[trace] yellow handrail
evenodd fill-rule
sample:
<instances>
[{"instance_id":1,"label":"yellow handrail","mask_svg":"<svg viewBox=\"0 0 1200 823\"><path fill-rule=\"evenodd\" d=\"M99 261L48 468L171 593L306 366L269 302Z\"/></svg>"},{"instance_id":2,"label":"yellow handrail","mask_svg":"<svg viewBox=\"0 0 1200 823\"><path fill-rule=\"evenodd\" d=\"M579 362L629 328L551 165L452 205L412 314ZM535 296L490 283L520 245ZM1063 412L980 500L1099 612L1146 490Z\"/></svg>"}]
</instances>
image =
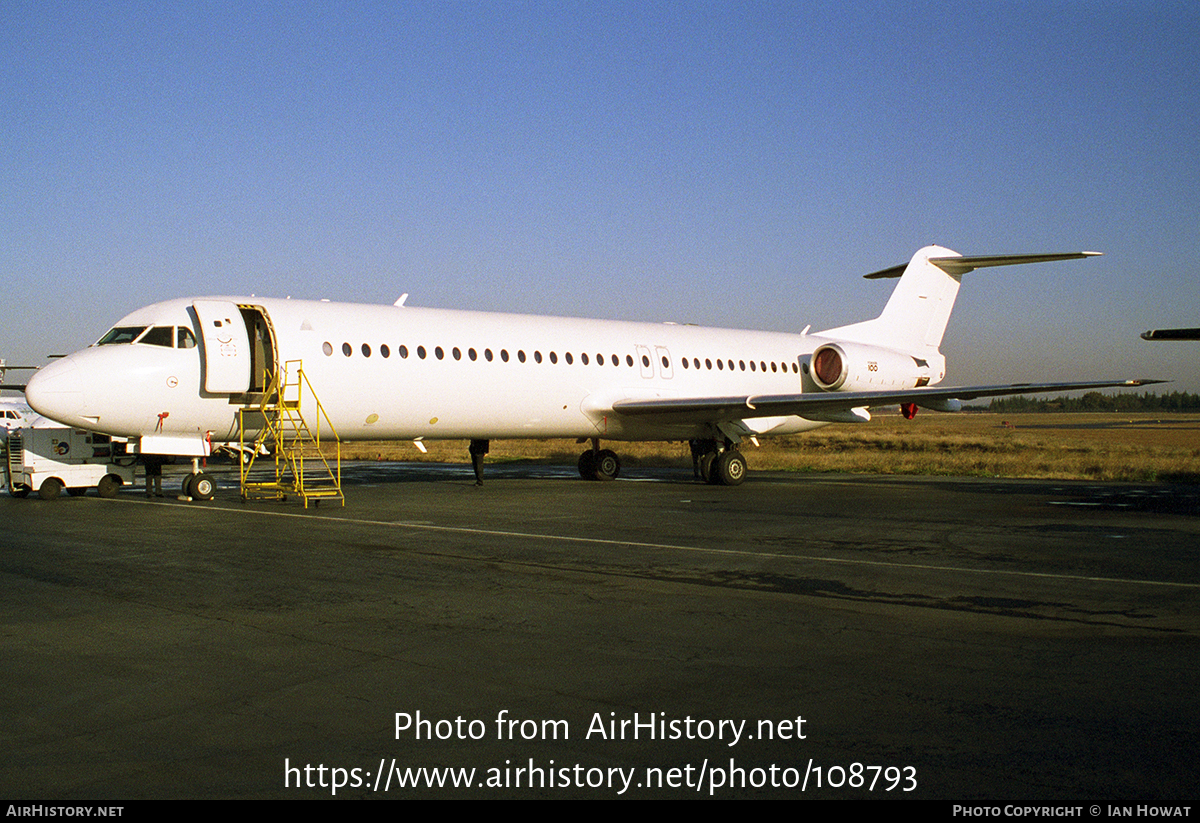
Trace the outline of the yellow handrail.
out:
<instances>
[{"instance_id":1,"label":"yellow handrail","mask_svg":"<svg viewBox=\"0 0 1200 823\"><path fill-rule=\"evenodd\" d=\"M336 497L345 503L341 488L340 457L340 439L329 415L304 372L301 360L288 361L273 375L266 392L260 397L256 408L239 409L239 447L245 454L245 432L258 426L258 433L248 461L242 460L241 485L243 499L258 497L285 499L288 492L300 494L306 508L310 498ZM249 475L255 459L269 440L274 444L275 477L273 481L251 481ZM306 484L305 443L311 443L324 468L324 473L332 483L323 487ZM302 410L306 387L316 405L315 426L309 426ZM334 441L334 463L332 467L322 448L322 427L328 427ZM261 416L261 422L247 427L247 412ZM290 483L285 477L290 472Z\"/></svg>"}]
</instances>

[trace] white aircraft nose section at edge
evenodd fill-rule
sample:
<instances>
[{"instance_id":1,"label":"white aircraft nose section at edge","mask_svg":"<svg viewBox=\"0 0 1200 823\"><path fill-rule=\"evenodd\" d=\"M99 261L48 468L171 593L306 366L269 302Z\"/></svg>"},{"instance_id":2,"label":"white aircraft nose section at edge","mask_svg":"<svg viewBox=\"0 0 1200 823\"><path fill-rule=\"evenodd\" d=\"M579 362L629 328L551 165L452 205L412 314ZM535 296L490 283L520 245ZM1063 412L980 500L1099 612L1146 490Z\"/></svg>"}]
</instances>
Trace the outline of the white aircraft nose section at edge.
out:
<instances>
[{"instance_id":1,"label":"white aircraft nose section at edge","mask_svg":"<svg viewBox=\"0 0 1200 823\"><path fill-rule=\"evenodd\" d=\"M81 426L84 422L80 415L83 409L87 390L87 375L80 370L74 359L77 355L50 363L32 376L26 388L26 400L30 407L41 415L66 425Z\"/></svg>"}]
</instances>

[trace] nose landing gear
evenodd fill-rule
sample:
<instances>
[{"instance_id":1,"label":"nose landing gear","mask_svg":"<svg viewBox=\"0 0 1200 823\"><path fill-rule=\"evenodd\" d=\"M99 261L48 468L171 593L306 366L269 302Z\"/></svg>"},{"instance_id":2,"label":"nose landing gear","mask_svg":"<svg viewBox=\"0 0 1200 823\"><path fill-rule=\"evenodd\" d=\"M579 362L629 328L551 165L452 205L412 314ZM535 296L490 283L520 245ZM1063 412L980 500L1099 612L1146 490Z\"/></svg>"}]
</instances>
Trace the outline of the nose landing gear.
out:
<instances>
[{"instance_id":1,"label":"nose landing gear","mask_svg":"<svg viewBox=\"0 0 1200 823\"><path fill-rule=\"evenodd\" d=\"M212 476L200 470L198 458L193 458L193 472L184 478L182 485L182 496L204 501L212 500L215 495L216 483Z\"/></svg>"}]
</instances>

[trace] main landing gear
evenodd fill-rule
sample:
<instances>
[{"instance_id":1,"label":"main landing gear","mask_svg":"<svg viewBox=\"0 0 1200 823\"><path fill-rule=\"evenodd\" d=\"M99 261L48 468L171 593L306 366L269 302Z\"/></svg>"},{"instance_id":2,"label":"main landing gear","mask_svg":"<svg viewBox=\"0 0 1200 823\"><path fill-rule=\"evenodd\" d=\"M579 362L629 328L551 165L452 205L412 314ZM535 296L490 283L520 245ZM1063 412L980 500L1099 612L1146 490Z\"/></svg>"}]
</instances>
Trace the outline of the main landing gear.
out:
<instances>
[{"instance_id":1,"label":"main landing gear","mask_svg":"<svg viewBox=\"0 0 1200 823\"><path fill-rule=\"evenodd\" d=\"M745 459L733 444L727 440L721 443L713 439L690 441L695 477L711 485L737 486L745 480L747 468ZM581 477L586 480L614 480L620 475L621 465L618 455L610 449L600 449L598 439L593 438L589 449L585 450L579 457L578 468Z\"/></svg>"},{"instance_id":2,"label":"main landing gear","mask_svg":"<svg viewBox=\"0 0 1200 823\"><path fill-rule=\"evenodd\" d=\"M620 473L621 466L619 457L614 451L607 449L599 449L599 439L592 438L592 447L581 454L578 463L578 469L582 479L605 481L616 479Z\"/></svg>"},{"instance_id":3,"label":"main landing gear","mask_svg":"<svg viewBox=\"0 0 1200 823\"><path fill-rule=\"evenodd\" d=\"M695 477L711 485L735 486L741 484L746 477L747 467L745 459L731 442L719 445L715 439L690 441L694 473Z\"/></svg>"}]
</instances>

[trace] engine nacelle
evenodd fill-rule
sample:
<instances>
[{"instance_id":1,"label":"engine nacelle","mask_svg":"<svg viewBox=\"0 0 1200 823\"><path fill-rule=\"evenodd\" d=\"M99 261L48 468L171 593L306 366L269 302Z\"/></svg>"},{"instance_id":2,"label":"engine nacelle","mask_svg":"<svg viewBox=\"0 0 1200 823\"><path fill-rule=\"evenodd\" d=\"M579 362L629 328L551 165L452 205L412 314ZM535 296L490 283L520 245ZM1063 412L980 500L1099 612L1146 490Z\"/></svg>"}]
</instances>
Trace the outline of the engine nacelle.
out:
<instances>
[{"instance_id":1,"label":"engine nacelle","mask_svg":"<svg viewBox=\"0 0 1200 823\"><path fill-rule=\"evenodd\" d=\"M856 343L839 342L820 345L813 353L810 362L809 375L819 388L825 391L870 391L897 390L920 387L939 382L944 376L944 357L938 354L919 357L888 349Z\"/></svg>"}]
</instances>

